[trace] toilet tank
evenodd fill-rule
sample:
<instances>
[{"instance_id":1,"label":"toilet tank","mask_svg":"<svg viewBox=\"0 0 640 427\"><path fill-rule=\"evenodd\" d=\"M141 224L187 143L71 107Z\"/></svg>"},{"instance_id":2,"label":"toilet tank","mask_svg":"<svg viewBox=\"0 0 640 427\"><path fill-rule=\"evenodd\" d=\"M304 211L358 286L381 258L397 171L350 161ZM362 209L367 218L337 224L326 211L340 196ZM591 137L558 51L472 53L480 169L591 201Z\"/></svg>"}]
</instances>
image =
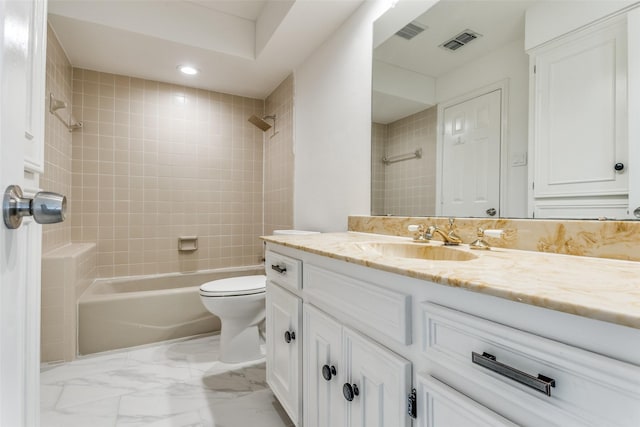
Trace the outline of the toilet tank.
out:
<instances>
[{"instance_id":1,"label":"toilet tank","mask_svg":"<svg viewBox=\"0 0 640 427\"><path fill-rule=\"evenodd\" d=\"M272 235L305 235L314 234L318 234L320 233L316 231L296 230L274 230Z\"/></svg>"}]
</instances>

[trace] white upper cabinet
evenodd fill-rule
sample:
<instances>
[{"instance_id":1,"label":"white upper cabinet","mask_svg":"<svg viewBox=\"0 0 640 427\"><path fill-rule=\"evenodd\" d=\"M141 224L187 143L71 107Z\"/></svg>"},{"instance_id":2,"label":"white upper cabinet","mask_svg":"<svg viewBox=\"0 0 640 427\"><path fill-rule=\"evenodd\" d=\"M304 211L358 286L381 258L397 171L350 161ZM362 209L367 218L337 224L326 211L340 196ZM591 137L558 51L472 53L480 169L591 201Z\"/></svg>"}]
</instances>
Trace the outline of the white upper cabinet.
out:
<instances>
[{"instance_id":1,"label":"white upper cabinet","mask_svg":"<svg viewBox=\"0 0 640 427\"><path fill-rule=\"evenodd\" d=\"M622 14L559 38L530 51L532 66L531 126L530 151L533 155L531 197L535 217L587 217L591 216L628 217L629 169L633 159L629 159L627 72L628 55L626 14Z\"/></svg>"},{"instance_id":2,"label":"white upper cabinet","mask_svg":"<svg viewBox=\"0 0 640 427\"><path fill-rule=\"evenodd\" d=\"M530 173L530 212L537 218L597 217L628 218L633 208L629 210L630 198L634 193L632 186L634 161L637 156L630 145L630 135L634 134L630 116L634 99L638 96L630 87L629 64L633 64L638 53L629 39L630 26L627 21L632 17L633 10L588 25L545 43L529 51L531 60L530 91L530 151L532 159Z\"/></svg>"}]
</instances>

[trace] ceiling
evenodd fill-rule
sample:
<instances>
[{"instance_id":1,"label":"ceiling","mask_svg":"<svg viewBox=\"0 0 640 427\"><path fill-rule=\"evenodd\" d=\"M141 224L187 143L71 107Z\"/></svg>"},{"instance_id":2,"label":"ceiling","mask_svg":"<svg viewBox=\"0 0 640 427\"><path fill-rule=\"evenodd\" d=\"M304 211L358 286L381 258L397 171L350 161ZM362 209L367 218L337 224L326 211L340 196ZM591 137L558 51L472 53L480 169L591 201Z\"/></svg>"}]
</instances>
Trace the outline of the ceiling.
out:
<instances>
[{"instance_id":1,"label":"ceiling","mask_svg":"<svg viewBox=\"0 0 640 427\"><path fill-rule=\"evenodd\" d=\"M437 78L469 63L511 42L524 39L524 17L526 9L533 4L536 0L442 0L414 20L427 27L424 31L411 40L406 40L396 35L392 36L374 50L374 60L380 65L397 67L401 73L413 72L416 79L421 79L427 84L435 85ZM374 94L374 121L380 123L389 123L434 105L436 100L429 103L398 96L392 104L388 100L395 95L382 91ZM448 51L439 46L466 29L473 30L483 36L455 51ZM374 64L374 89L376 85L376 68Z\"/></svg>"},{"instance_id":2,"label":"ceiling","mask_svg":"<svg viewBox=\"0 0 640 427\"><path fill-rule=\"evenodd\" d=\"M73 66L83 68L178 84L263 99L337 29L360 5L364 0L84 0L49 0L49 21ZM177 65L192 65L200 71L196 76L185 76L177 70Z\"/></svg>"}]
</instances>

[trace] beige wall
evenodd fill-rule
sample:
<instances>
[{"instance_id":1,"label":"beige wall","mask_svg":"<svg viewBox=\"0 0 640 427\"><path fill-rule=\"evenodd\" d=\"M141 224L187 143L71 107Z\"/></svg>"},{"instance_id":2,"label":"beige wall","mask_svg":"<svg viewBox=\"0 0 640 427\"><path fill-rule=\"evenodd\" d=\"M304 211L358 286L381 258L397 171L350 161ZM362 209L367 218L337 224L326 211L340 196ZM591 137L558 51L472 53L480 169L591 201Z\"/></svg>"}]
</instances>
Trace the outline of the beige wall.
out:
<instances>
[{"instance_id":1,"label":"beige wall","mask_svg":"<svg viewBox=\"0 0 640 427\"><path fill-rule=\"evenodd\" d=\"M372 203L374 215L394 215L427 216L435 214L436 168L436 147L437 105L386 125L374 124L372 130ZM422 158L402 161L386 165L382 164L380 152L389 157L413 153L418 149L422 149Z\"/></svg>"},{"instance_id":2,"label":"beige wall","mask_svg":"<svg viewBox=\"0 0 640 427\"><path fill-rule=\"evenodd\" d=\"M105 277L187 271L256 264L261 260L262 243L257 237L262 234L263 133L246 121L250 115L263 115L264 101L81 69L73 69L73 106L75 116L84 123L83 130L73 133L73 181L72 198L75 208L71 221L73 242L97 242L98 277ZM177 238L183 235L198 235L200 248L192 253L178 253Z\"/></svg>"},{"instance_id":3,"label":"beige wall","mask_svg":"<svg viewBox=\"0 0 640 427\"><path fill-rule=\"evenodd\" d=\"M265 225L265 234L272 234L273 230L293 228L293 169L294 165L293 146L293 100L294 80L293 75L289 75L265 100L265 115L277 115L276 132L273 136L273 128L264 133L265 169L264 201L265 205L264 219Z\"/></svg>"},{"instance_id":4,"label":"beige wall","mask_svg":"<svg viewBox=\"0 0 640 427\"><path fill-rule=\"evenodd\" d=\"M45 170L40 180L41 188L65 195L69 198L67 215L71 216L73 208L73 202L70 197L72 180L72 135L60 120L48 112L48 104L45 114ZM72 67L56 37L52 30L48 26L46 68L46 94L53 93L57 98L67 102L69 108L60 111L63 116L71 112L72 90ZM69 220L58 224L51 224L43 227L43 253L64 245L71 242L71 224Z\"/></svg>"}]
</instances>

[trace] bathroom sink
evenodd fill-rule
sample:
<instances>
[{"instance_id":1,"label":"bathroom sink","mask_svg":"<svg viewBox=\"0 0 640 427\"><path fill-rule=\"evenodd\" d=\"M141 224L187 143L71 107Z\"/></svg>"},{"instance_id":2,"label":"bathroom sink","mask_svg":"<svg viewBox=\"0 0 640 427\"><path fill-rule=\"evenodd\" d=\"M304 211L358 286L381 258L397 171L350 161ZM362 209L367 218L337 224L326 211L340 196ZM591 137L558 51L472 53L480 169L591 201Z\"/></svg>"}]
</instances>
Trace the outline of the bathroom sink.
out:
<instances>
[{"instance_id":1,"label":"bathroom sink","mask_svg":"<svg viewBox=\"0 0 640 427\"><path fill-rule=\"evenodd\" d=\"M422 244L402 243L394 243L386 242L384 243L359 243L358 246L363 251L370 251L380 255L394 257L420 259L442 261L467 261L479 258L475 254L444 246L434 246Z\"/></svg>"}]
</instances>

